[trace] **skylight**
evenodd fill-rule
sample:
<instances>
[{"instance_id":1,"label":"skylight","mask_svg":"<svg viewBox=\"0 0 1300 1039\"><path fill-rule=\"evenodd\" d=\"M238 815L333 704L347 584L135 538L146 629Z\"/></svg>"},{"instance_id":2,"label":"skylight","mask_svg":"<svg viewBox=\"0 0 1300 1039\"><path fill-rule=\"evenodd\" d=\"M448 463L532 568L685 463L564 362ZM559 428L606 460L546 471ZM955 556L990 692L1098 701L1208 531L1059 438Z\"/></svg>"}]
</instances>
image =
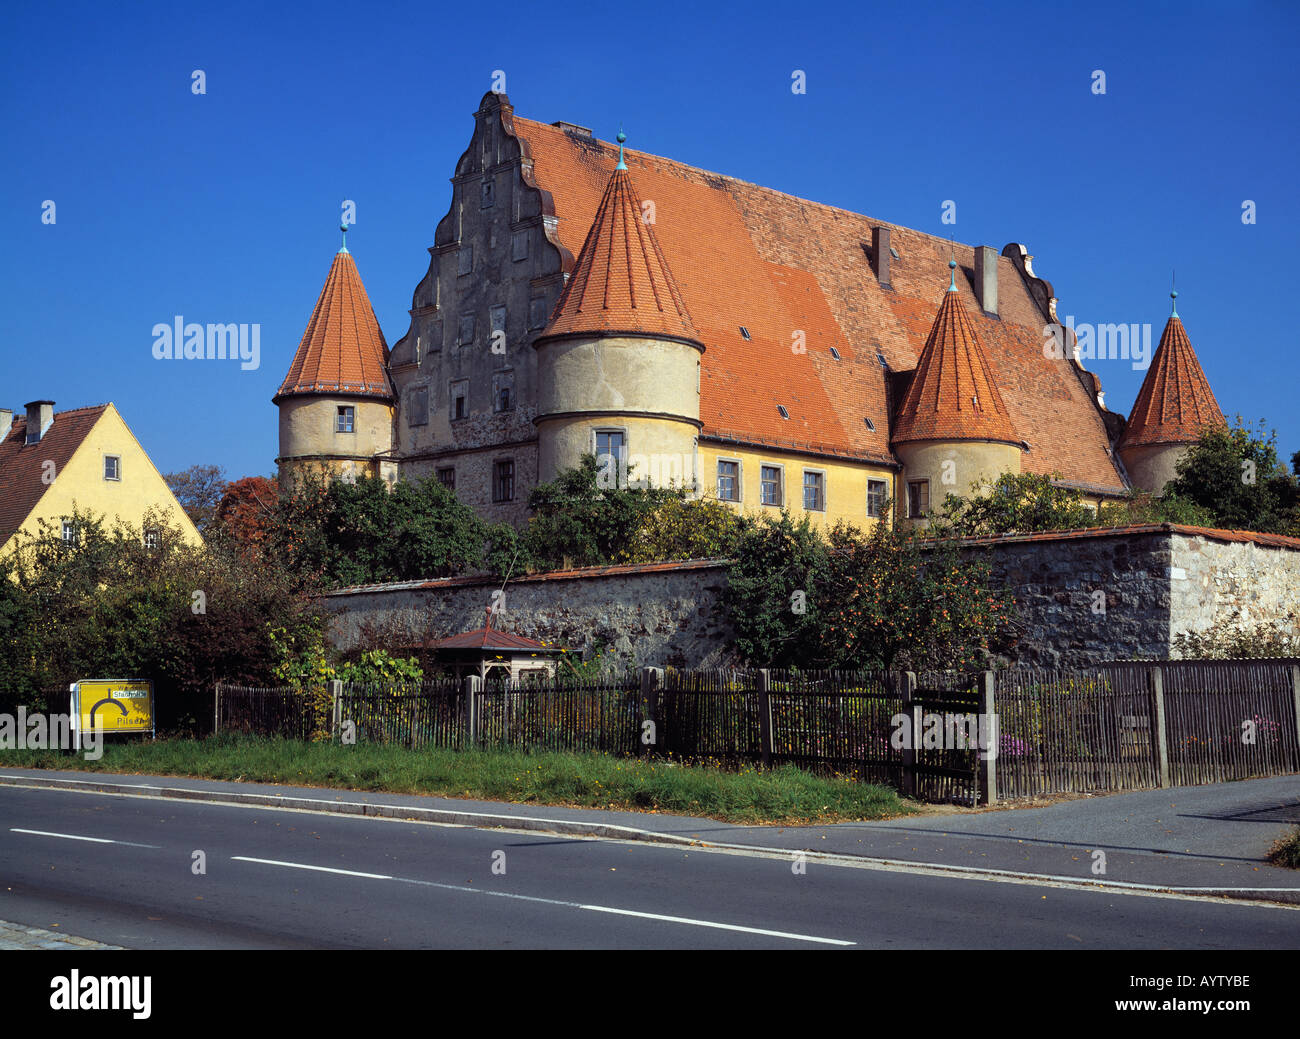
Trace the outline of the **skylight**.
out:
<instances>
[{"instance_id":1,"label":"skylight","mask_svg":"<svg viewBox=\"0 0 1300 1039\"><path fill-rule=\"evenodd\" d=\"M745 340L751 340L751 335L747 327L743 326L739 326L740 333Z\"/></svg>"},{"instance_id":2,"label":"skylight","mask_svg":"<svg viewBox=\"0 0 1300 1039\"><path fill-rule=\"evenodd\" d=\"M789 419L789 414L786 408L782 405L778 404L777 407L779 413L783 419Z\"/></svg>"}]
</instances>

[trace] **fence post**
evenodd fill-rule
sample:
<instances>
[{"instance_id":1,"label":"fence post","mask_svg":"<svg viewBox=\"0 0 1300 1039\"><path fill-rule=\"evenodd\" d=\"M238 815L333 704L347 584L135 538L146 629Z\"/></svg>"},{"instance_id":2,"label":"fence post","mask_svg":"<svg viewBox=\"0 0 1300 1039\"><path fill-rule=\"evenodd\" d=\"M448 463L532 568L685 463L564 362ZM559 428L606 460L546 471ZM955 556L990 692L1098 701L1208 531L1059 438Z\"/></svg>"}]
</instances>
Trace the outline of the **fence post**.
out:
<instances>
[{"instance_id":1,"label":"fence post","mask_svg":"<svg viewBox=\"0 0 1300 1039\"><path fill-rule=\"evenodd\" d=\"M758 698L762 764L764 768L770 768L774 751L774 743L770 693L771 681L769 669L758 669Z\"/></svg>"},{"instance_id":2,"label":"fence post","mask_svg":"<svg viewBox=\"0 0 1300 1039\"><path fill-rule=\"evenodd\" d=\"M662 668L644 667L641 670L641 696L646 714L643 721L651 721L653 737L649 744L643 740L644 728L637 735L638 757L645 755L652 758L657 755L660 732L659 691L663 681L664 672Z\"/></svg>"},{"instance_id":3,"label":"fence post","mask_svg":"<svg viewBox=\"0 0 1300 1039\"><path fill-rule=\"evenodd\" d=\"M329 683L332 704L331 719L331 741L339 740L341 727L341 714L342 708L341 701L343 684L341 680L333 679Z\"/></svg>"},{"instance_id":4,"label":"fence post","mask_svg":"<svg viewBox=\"0 0 1300 1039\"><path fill-rule=\"evenodd\" d=\"M219 734L220 728L220 705L221 683L218 681L215 685L214 698L214 735Z\"/></svg>"},{"instance_id":5,"label":"fence post","mask_svg":"<svg viewBox=\"0 0 1300 1039\"><path fill-rule=\"evenodd\" d=\"M916 764L917 760L917 743L923 725L922 706L914 701L916 690L916 673L911 671L895 673L895 680L901 689L903 712L910 715L911 730L902 750L902 784L904 796L915 797L917 788Z\"/></svg>"},{"instance_id":6,"label":"fence post","mask_svg":"<svg viewBox=\"0 0 1300 1039\"><path fill-rule=\"evenodd\" d=\"M467 747L477 747L479 731L479 697L483 682L481 677L477 675L467 675L464 680L465 716L465 742Z\"/></svg>"},{"instance_id":7,"label":"fence post","mask_svg":"<svg viewBox=\"0 0 1300 1039\"><path fill-rule=\"evenodd\" d=\"M996 761L1000 746L1000 733L995 707L995 697L996 679L993 671L984 671L981 676L980 707L984 723L981 727L992 742L986 750L977 750L976 764L979 804L997 804L997 786Z\"/></svg>"},{"instance_id":8,"label":"fence post","mask_svg":"<svg viewBox=\"0 0 1300 1039\"><path fill-rule=\"evenodd\" d=\"M1290 764L1292 769L1300 768L1300 666L1293 665L1291 669L1294 708L1296 728L1297 746L1297 755Z\"/></svg>"},{"instance_id":9,"label":"fence post","mask_svg":"<svg viewBox=\"0 0 1300 1039\"><path fill-rule=\"evenodd\" d=\"M1159 667L1153 667L1148 671L1149 688L1153 698L1155 714L1154 740L1157 757L1157 766L1160 786L1165 789L1171 786L1169 762L1166 718L1162 671Z\"/></svg>"}]
</instances>

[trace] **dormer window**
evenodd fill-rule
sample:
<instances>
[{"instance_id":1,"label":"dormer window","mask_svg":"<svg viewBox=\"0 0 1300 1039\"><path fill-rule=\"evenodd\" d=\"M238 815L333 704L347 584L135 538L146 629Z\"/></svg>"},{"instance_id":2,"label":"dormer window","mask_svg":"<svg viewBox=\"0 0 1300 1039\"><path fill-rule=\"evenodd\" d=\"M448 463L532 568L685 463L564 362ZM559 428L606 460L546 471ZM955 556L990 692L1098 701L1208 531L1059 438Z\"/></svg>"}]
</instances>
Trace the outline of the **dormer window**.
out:
<instances>
[{"instance_id":1,"label":"dormer window","mask_svg":"<svg viewBox=\"0 0 1300 1039\"><path fill-rule=\"evenodd\" d=\"M790 416L787 409L782 405L778 404L777 409L779 413L782 418L788 420Z\"/></svg>"},{"instance_id":2,"label":"dormer window","mask_svg":"<svg viewBox=\"0 0 1300 1039\"><path fill-rule=\"evenodd\" d=\"M751 335L747 327L743 326L739 326L740 333L744 339L748 341L752 339Z\"/></svg>"},{"instance_id":3,"label":"dormer window","mask_svg":"<svg viewBox=\"0 0 1300 1039\"><path fill-rule=\"evenodd\" d=\"M876 355L878 361L882 368L887 370L890 368L887 360L881 351L877 350Z\"/></svg>"},{"instance_id":4,"label":"dormer window","mask_svg":"<svg viewBox=\"0 0 1300 1039\"><path fill-rule=\"evenodd\" d=\"M877 430L872 420L868 417L864 419L864 420L867 427L869 431L874 432Z\"/></svg>"},{"instance_id":5,"label":"dormer window","mask_svg":"<svg viewBox=\"0 0 1300 1039\"><path fill-rule=\"evenodd\" d=\"M837 360L842 360L841 356L837 348L831 345L830 352L832 357Z\"/></svg>"}]
</instances>

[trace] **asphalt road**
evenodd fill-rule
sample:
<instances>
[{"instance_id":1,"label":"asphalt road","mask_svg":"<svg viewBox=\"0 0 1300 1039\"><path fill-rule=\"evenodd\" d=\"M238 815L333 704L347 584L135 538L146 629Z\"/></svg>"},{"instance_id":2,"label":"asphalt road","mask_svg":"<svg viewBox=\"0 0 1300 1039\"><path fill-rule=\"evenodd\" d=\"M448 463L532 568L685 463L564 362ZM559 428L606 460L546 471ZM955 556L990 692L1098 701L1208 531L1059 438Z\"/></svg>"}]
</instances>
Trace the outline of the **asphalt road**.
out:
<instances>
[{"instance_id":1,"label":"asphalt road","mask_svg":"<svg viewBox=\"0 0 1300 1039\"><path fill-rule=\"evenodd\" d=\"M1300 911L1266 905L1138 895L807 863L803 874L786 858L198 803L6 787L0 789L0 918L128 948L1089 948L1294 948L1300 945ZM195 873L195 852L202 852L206 873Z\"/></svg>"}]
</instances>

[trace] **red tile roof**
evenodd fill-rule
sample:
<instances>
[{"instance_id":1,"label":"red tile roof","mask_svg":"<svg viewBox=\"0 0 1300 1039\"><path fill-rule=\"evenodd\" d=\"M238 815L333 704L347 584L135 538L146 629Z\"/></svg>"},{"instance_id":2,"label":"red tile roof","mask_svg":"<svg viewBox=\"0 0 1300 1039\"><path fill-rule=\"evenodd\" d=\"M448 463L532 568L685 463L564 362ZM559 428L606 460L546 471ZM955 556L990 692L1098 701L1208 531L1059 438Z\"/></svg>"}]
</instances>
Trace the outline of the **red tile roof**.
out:
<instances>
[{"instance_id":1,"label":"red tile roof","mask_svg":"<svg viewBox=\"0 0 1300 1039\"><path fill-rule=\"evenodd\" d=\"M577 261L543 336L589 333L626 333L660 335L696 340L696 334L680 292L654 233L654 225L646 218L627 169L616 169L610 178Z\"/></svg>"},{"instance_id":2,"label":"red tile roof","mask_svg":"<svg viewBox=\"0 0 1300 1039\"><path fill-rule=\"evenodd\" d=\"M351 254L341 250L336 255L290 368L274 400L293 395L340 394L375 397L391 401L395 398L387 370L388 348Z\"/></svg>"},{"instance_id":3,"label":"red tile roof","mask_svg":"<svg viewBox=\"0 0 1300 1039\"><path fill-rule=\"evenodd\" d=\"M0 543L5 542L25 521L50 486L42 478L48 470L45 463L53 462L55 474L60 473L108 406L101 404L55 413L53 422L39 442L29 445L25 443L27 427L26 416L15 415L10 432L0 443Z\"/></svg>"},{"instance_id":4,"label":"red tile roof","mask_svg":"<svg viewBox=\"0 0 1300 1039\"><path fill-rule=\"evenodd\" d=\"M907 393L899 408L893 436L893 443L930 440L980 440L1019 443L1021 438L1017 436L998 386L999 382L957 290L945 292Z\"/></svg>"},{"instance_id":5,"label":"red tile roof","mask_svg":"<svg viewBox=\"0 0 1300 1039\"><path fill-rule=\"evenodd\" d=\"M1224 424L1225 420L1193 349L1180 318L1175 314L1169 318L1118 447L1122 448L1171 443L1194 443L1206 427Z\"/></svg>"},{"instance_id":6,"label":"red tile roof","mask_svg":"<svg viewBox=\"0 0 1300 1039\"><path fill-rule=\"evenodd\" d=\"M640 197L655 204L655 233L706 353L701 358L701 435L742 432L752 439L826 445L836 452L859 459L891 458L885 373L876 356L878 350L896 372L914 369L935 319L934 287L946 282L950 243L932 236L643 153L624 152ZM1068 359L1054 358L1042 349L1045 317L1011 259L998 257L999 318L984 317L967 279L975 250L957 243L958 286L994 371L1012 427L1034 448L1022 458L1023 470L1122 492L1126 486L1108 452L1109 439L1099 410ZM502 96L502 128L520 141L528 181L547 193L557 221L549 237L572 256L592 226L618 155L616 147L560 128L516 117ZM890 288L880 286L864 248L874 226L888 226L900 258L892 262ZM776 405L785 406L791 418L782 419Z\"/></svg>"}]
</instances>

